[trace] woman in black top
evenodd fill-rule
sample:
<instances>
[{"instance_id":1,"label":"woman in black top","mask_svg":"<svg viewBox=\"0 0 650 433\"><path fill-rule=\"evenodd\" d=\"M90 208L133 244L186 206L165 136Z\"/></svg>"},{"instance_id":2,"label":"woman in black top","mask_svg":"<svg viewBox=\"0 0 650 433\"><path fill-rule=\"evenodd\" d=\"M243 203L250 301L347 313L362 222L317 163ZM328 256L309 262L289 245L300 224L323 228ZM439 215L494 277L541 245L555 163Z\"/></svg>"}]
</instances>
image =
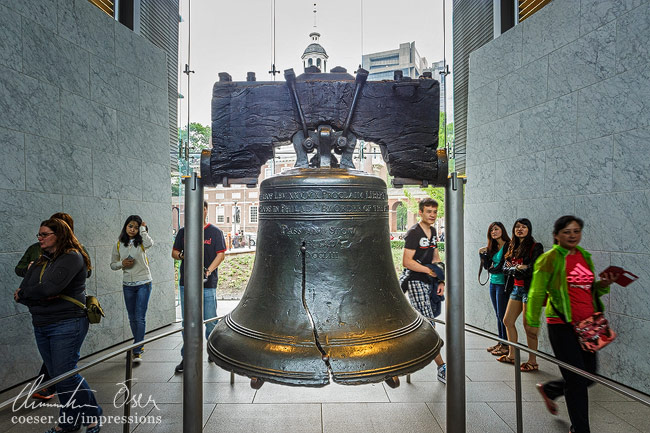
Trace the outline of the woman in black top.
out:
<instances>
[{"instance_id":1,"label":"woman in black top","mask_svg":"<svg viewBox=\"0 0 650 433\"><path fill-rule=\"evenodd\" d=\"M523 323L527 339L527 344L530 349L537 350L538 344L537 329L529 327L525 317L528 291L532 277L535 260L543 253L543 245L536 242L532 235L532 224L527 218L519 218L513 226L512 239L506 252L503 270L506 277L506 292L510 292L510 297L503 320L509 341L517 343L518 335L515 323L520 314L524 313ZM529 360L520 365L520 371L525 372L535 371L539 368L534 354L529 354ZM509 345L509 353L497 358L499 362L514 363L514 348Z\"/></svg>"},{"instance_id":2,"label":"woman in black top","mask_svg":"<svg viewBox=\"0 0 650 433\"><path fill-rule=\"evenodd\" d=\"M75 368L80 357L79 351L87 333L89 324L85 311L73 303L58 296L67 295L85 304L85 284L87 273L90 269L90 260L67 223L59 219L50 219L42 222L37 237L43 254L29 269L20 287L14 294L15 300L28 306L32 317L37 346L51 376L55 377ZM61 404L59 424L45 433L67 432L78 431L83 424L88 426L87 433L96 433L100 431L99 418L102 411L87 383L81 375L77 374L56 384L56 390Z\"/></svg>"}]
</instances>

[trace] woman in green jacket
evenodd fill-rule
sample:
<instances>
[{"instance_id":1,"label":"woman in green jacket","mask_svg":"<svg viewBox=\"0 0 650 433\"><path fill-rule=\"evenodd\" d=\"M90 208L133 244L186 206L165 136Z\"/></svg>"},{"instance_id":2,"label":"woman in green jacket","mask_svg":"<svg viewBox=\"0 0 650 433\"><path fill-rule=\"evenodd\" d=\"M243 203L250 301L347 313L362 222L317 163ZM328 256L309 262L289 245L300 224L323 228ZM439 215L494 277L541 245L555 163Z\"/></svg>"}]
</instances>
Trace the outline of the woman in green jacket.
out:
<instances>
[{"instance_id":1,"label":"woman in green jacket","mask_svg":"<svg viewBox=\"0 0 650 433\"><path fill-rule=\"evenodd\" d=\"M539 328L541 310L546 300L546 313L549 337L555 356L559 360L591 373L596 373L596 353L588 352L582 350L571 324L588 318L596 311L604 311L604 306L599 297L609 292L609 286L616 278L610 274L600 274L601 280L596 282L593 262L589 253L579 246L584 222L579 218L570 215L559 218L554 225L554 247L539 257L535 264L533 276L528 296L527 322L530 327ZM558 409L554 400L564 394L571 423L571 432L590 433L588 414L588 388L593 382L586 378L560 367L562 379L537 385L537 389L543 397L548 410L555 415Z\"/></svg>"}]
</instances>

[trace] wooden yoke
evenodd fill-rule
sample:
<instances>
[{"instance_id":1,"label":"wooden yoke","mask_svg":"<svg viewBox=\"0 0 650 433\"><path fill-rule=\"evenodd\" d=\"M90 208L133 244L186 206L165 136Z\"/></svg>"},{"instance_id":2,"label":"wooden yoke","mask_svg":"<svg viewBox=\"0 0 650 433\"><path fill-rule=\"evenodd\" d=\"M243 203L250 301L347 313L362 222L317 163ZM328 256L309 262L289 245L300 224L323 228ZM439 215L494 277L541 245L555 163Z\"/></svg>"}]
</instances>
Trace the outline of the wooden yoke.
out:
<instances>
[{"instance_id":1,"label":"wooden yoke","mask_svg":"<svg viewBox=\"0 0 650 433\"><path fill-rule=\"evenodd\" d=\"M202 153L201 174L205 186L233 183L250 183L259 176L263 164L273 157L273 148L292 143L297 154L296 167L319 166L336 166L340 163L329 152L324 159L318 145L320 137L329 142L331 150L341 155L340 167L353 168L352 157L357 138L379 144L390 175L426 184L437 184L440 178L447 178L447 158L437 155L440 93L439 83L428 75L415 80L410 78L382 81L366 81L368 71L359 68L356 79L338 66L329 73L320 73L317 68L309 68L297 78L292 70L285 71L286 83L253 81L233 82L228 74L220 73L220 81L213 85L212 112L212 151ZM316 155L308 164L307 154L314 151Z\"/></svg>"}]
</instances>

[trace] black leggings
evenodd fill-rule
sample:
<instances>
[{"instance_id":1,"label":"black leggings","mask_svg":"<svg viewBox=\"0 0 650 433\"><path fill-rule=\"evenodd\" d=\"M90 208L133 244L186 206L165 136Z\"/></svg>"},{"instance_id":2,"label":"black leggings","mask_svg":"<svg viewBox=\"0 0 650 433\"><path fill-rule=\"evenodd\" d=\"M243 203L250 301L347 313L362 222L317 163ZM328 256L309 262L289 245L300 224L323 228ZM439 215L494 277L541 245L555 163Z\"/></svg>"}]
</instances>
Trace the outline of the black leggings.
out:
<instances>
[{"instance_id":1,"label":"black leggings","mask_svg":"<svg viewBox=\"0 0 650 433\"><path fill-rule=\"evenodd\" d=\"M593 381L560 367L563 379L548 382L543 385L544 391L549 398L554 399L564 394L568 411L572 426L572 431L579 433L590 433L588 413L588 387L593 385ZM597 365L596 353L587 352L582 350L572 326L568 324L548 324L549 337L556 359L591 373L596 373Z\"/></svg>"}]
</instances>

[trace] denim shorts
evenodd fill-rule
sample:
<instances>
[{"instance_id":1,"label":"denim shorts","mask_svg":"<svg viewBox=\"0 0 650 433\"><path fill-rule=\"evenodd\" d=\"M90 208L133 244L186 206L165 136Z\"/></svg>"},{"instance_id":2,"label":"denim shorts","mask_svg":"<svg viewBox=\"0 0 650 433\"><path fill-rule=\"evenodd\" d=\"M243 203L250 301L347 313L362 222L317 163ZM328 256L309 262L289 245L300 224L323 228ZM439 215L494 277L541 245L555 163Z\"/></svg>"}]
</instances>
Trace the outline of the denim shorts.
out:
<instances>
[{"instance_id":1,"label":"denim shorts","mask_svg":"<svg viewBox=\"0 0 650 433\"><path fill-rule=\"evenodd\" d=\"M523 303L527 303L528 295L528 293L526 289L522 286L514 286L512 291L510 295L510 299L523 302Z\"/></svg>"}]
</instances>

